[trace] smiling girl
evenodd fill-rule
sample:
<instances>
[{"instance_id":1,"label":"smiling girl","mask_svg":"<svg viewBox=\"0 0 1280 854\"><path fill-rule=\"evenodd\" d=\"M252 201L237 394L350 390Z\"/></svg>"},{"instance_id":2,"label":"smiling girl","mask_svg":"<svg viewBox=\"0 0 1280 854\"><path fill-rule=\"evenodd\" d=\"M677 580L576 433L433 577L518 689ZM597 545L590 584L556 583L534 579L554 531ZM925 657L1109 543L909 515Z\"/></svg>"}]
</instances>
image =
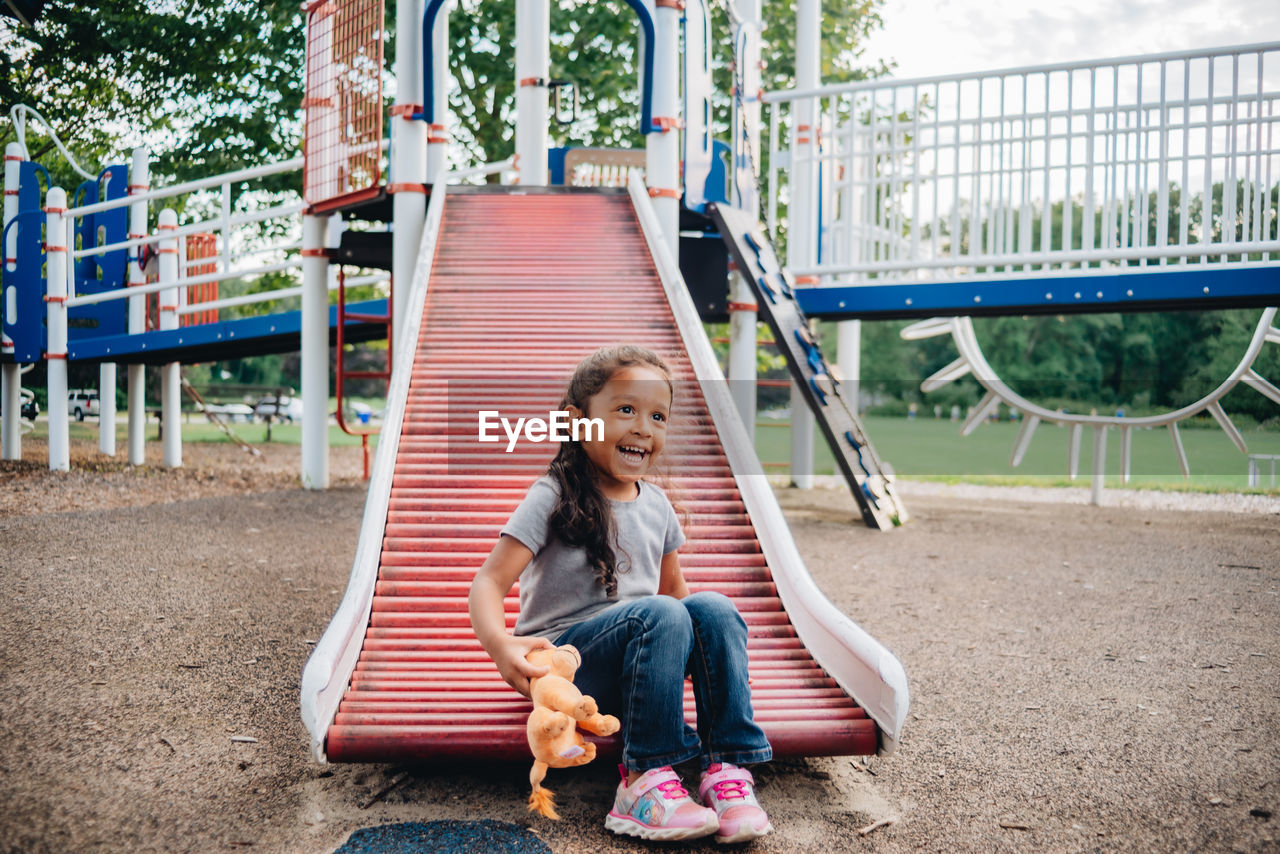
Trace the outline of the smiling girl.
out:
<instances>
[{"instance_id":1,"label":"smiling girl","mask_svg":"<svg viewBox=\"0 0 1280 854\"><path fill-rule=\"evenodd\" d=\"M754 794L752 776L739 765L768 761L773 754L764 733L753 720L747 669L747 627L729 598L714 592L689 593L676 552L685 539L672 505L661 489L643 479L665 447L673 394L670 370L656 354L637 346L618 346L597 351L577 366L560 407L572 416L602 419L604 435L562 444L546 475L536 481L509 520L470 588L470 616L477 636L507 682L528 697L528 679L547 673L524 659L532 649L569 643L583 656L574 683L622 721L623 777L605 824L613 832L657 840L689 839L715 834L718 842L743 842L763 835L772 829ZM699 757L702 763L698 804L682 786L671 766ZM520 579L520 613L512 635L505 630L503 598ZM697 733L684 722L683 687L686 674L692 678L697 712Z\"/></svg>"}]
</instances>

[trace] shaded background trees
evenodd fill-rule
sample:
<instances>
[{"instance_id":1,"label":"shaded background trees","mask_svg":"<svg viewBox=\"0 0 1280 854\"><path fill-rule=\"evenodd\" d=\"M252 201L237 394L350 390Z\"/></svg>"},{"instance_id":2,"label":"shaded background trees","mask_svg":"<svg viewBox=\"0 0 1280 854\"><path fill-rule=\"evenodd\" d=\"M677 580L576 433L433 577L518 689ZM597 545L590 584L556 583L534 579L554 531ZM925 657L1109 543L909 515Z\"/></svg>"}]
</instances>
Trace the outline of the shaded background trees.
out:
<instances>
[{"instance_id":1,"label":"shaded background trees","mask_svg":"<svg viewBox=\"0 0 1280 854\"><path fill-rule=\"evenodd\" d=\"M298 0L232 1L157 0L144 4L114 0L88 4L50 0L34 27L0 16L0 109L23 102L41 111L86 170L127 159L130 147L145 142L152 150L155 183L187 179L296 156L302 135L303 17ZM1140 409L1177 406L1199 397L1234 367L1252 330L1256 311L1049 316L978 319L978 331L992 365L1021 393L1039 402L1076 408L1091 406ZM551 8L551 75L577 84L581 106L577 123L552 131L553 144L641 147L635 13L621 0L556 0ZM513 153L515 11L512 0L461 0L450 18L452 135L464 164L499 160ZM971 380L926 397L919 394L919 381L955 357L948 338L901 342L902 321L864 324L863 388L888 400L968 404L980 395ZM834 83L884 75L890 68L862 62L862 48L879 23L880 0L823 0L823 81ZM764 86L773 90L789 88L794 78L794 8L789 2L765 3ZM723 0L712 3L716 136L727 139L731 102L730 42ZM74 188L81 180L56 152L47 134L33 125L26 134L31 156L49 167L57 184ZM266 356L260 364L223 366L236 381L289 385L290 359ZM1262 419L1276 416L1272 403L1243 389L1225 400L1226 409ZM1123 218L1130 230L1145 229L1154 242L1156 204L1131 200ZM1263 376L1280 377L1280 357L1269 347L1258 367ZM1222 186L1212 196L1210 227L1221 227ZM1048 209L1052 228L1060 230L1066 206L1059 202ZM1203 203L1198 196L1188 206L1193 229L1200 227ZM1266 200L1273 234L1279 189L1272 187ZM0 144L17 138L12 123L0 120ZM284 176L276 191L296 194L296 177ZM1077 241L1081 235L1079 203L1070 206ZM387 23L394 28L396 0L387 0ZM390 32L386 68L393 68L395 41ZM1179 210L1175 187L1169 216ZM762 363L781 372L774 356ZM985 236L985 218L976 225L979 237ZM973 231L966 220L960 241Z\"/></svg>"}]
</instances>

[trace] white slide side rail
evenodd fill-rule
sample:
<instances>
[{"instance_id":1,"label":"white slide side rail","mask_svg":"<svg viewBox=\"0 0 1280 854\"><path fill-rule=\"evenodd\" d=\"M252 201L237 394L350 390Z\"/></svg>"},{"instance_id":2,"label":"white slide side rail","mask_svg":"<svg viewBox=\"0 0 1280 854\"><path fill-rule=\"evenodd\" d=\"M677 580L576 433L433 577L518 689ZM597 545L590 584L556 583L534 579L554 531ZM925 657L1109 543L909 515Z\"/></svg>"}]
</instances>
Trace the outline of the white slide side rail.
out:
<instances>
[{"instance_id":1,"label":"white slide side rail","mask_svg":"<svg viewBox=\"0 0 1280 854\"><path fill-rule=\"evenodd\" d=\"M386 413L371 474L364 513L351 575L341 604L304 668L301 686L301 716L311 736L312 753L317 762L326 763L325 739L357 661L369 620L379 566L395 463L422 321L427 290L444 210L446 185L440 181L433 186L415 267L408 307L394 355L393 371L388 391Z\"/></svg>"},{"instance_id":2,"label":"white slide side rail","mask_svg":"<svg viewBox=\"0 0 1280 854\"><path fill-rule=\"evenodd\" d=\"M879 753L886 756L896 748L909 706L909 692L904 668L893 654L834 606L815 584L806 567L731 396L727 384L675 260L662 235L647 192L640 178L633 174L627 186L685 346L747 510L778 589L779 596L800 637L816 660L877 724L881 733Z\"/></svg>"}]
</instances>

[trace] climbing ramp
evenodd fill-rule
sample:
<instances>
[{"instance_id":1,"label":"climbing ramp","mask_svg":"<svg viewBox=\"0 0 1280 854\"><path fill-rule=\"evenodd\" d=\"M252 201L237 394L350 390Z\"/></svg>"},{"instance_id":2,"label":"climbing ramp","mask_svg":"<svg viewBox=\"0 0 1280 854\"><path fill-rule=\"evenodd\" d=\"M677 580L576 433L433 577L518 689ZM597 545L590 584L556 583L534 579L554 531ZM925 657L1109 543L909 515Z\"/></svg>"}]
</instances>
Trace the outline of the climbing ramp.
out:
<instances>
[{"instance_id":1,"label":"climbing ramp","mask_svg":"<svg viewBox=\"0 0 1280 854\"><path fill-rule=\"evenodd\" d=\"M378 761L470 759L527 760L527 701L505 685L470 629L466 601L469 585L507 518L554 453L555 444L521 440L511 449L500 427L496 442L479 442L479 412L496 411L504 417L548 417L577 361L600 346L629 341L655 349L669 362L677 385L663 483L686 514L681 562L692 591L718 590L732 597L748 625L754 711L778 755L863 755L895 748L908 703L905 675L897 659L831 605L811 582L738 416L676 265L658 234L647 194L636 179L627 190L434 188L372 481L353 572L344 600L303 672L302 708L317 760ZM516 621L518 590L506 600L508 627ZM598 739L602 753L620 753L616 738ZM693 722L693 698L686 689L686 713Z\"/></svg>"},{"instance_id":2,"label":"climbing ramp","mask_svg":"<svg viewBox=\"0 0 1280 854\"><path fill-rule=\"evenodd\" d=\"M894 489L893 477L876 452L857 412L856 401L846 400L813 335L810 322L797 303L793 288L795 277L780 264L762 225L740 208L714 204L708 207L712 218L734 258L737 268L753 290L759 311L769 325L796 384L814 415L869 527L881 529L902 525L909 518Z\"/></svg>"}]
</instances>

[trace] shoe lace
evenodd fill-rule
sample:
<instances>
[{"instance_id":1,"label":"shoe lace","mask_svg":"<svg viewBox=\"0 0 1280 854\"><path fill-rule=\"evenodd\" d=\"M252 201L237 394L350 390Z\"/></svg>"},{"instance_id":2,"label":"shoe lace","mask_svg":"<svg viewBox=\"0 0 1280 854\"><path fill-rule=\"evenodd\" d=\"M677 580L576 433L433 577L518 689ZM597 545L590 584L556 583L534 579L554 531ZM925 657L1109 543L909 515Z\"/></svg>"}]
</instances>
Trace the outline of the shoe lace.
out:
<instances>
[{"instance_id":1,"label":"shoe lace","mask_svg":"<svg viewBox=\"0 0 1280 854\"><path fill-rule=\"evenodd\" d=\"M749 794L747 787L748 783L745 779L726 779L714 783L712 787L717 799L726 800L747 798Z\"/></svg>"},{"instance_id":2,"label":"shoe lace","mask_svg":"<svg viewBox=\"0 0 1280 854\"><path fill-rule=\"evenodd\" d=\"M683 787L678 779L671 779L658 784L656 787L662 794L664 798L673 800L683 798L688 796L688 792Z\"/></svg>"}]
</instances>

